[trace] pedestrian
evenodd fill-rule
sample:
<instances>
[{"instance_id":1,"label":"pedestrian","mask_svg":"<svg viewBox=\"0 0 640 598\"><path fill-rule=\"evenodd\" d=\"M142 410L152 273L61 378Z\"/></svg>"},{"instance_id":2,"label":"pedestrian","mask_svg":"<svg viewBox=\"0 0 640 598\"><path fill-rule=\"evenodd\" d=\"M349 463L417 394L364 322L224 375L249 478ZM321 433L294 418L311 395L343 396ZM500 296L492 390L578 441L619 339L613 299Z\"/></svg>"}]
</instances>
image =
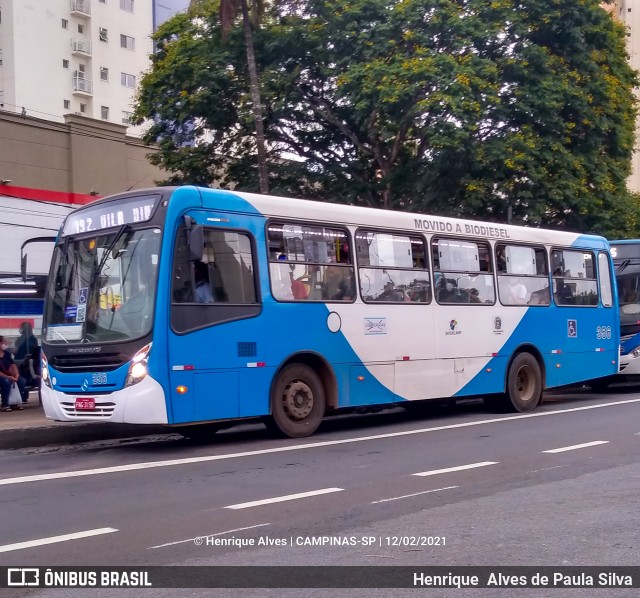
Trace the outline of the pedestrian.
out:
<instances>
[{"instance_id":1,"label":"pedestrian","mask_svg":"<svg viewBox=\"0 0 640 598\"><path fill-rule=\"evenodd\" d=\"M33 333L33 328L30 322L22 322L19 331L20 335L18 339L16 340L14 348L14 358L18 364L31 355L32 355L39 345L37 339Z\"/></svg>"},{"instance_id":2,"label":"pedestrian","mask_svg":"<svg viewBox=\"0 0 640 598\"><path fill-rule=\"evenodd\" d=\"M26 395L25 380L19 374L17 366L15 364L11 355L8 351L8 346L4 337L0 335L0 388L1 404L0 411L5 412L9 412L14 408L21 411L24 407L20 404L13 406L9 406L9 396L13 385L17 384L23 403Z\"/></svg>"}]
</instances>

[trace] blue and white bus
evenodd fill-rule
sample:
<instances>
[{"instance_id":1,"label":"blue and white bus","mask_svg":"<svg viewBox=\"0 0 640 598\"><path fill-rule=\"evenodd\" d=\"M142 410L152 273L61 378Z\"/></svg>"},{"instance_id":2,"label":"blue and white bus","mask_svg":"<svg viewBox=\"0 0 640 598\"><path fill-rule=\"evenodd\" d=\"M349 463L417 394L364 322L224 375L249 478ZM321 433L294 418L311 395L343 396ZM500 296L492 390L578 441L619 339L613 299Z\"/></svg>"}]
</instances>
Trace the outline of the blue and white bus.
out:
<instances>
[{"instance_id":1,"label":"blue and white bus","mask_svg":"<svg viewBox=\"0 0 640 598\"><path fill-rule=\"evenodd\" d=\"M620 317L620 333L621 337L620 350L620 372L621 378L640 377L640 239L611 241L611 251L613 259L617 283ZM616 379L605 379L602 386Z\"/></svg>"},{"instance_id":2,"label":"blue and white bus","mask_svg":"<svg viewBox=\"0 0 640 598\"><path fill-rule=\"evenodd\" d=\"M67 216L56 243L46 296L43 338L43 401L48 418L64 421L91 420L138 423L163 423L178 426L211 424L207 430L256 417L292 438L311 435L326 415L339 410L434 399L480 396L493 405L519 412L530 412L541 402L544 389L614 374L618 369L618 311L608 242L602 237L187 186L139 190L99 200Z\"/></svg>"}]
</instances>

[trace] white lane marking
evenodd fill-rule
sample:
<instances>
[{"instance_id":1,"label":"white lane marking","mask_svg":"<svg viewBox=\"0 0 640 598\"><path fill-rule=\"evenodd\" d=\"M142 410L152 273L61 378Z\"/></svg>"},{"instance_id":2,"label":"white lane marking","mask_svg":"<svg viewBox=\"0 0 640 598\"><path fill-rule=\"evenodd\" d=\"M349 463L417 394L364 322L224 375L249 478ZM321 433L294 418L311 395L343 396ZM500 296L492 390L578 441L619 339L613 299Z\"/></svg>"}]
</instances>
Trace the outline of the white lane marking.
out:
<instances>
[{"instance_id":1,"label":"white lane marking","mask_svg":"<svg viewBox=\"0 0 640 598\"><path fill-rule=\"evenodd\" d=\"M327 488L318 490L288 495L267 499L235 504L223 508L235 510L276 503L294 500L337 492L345 490L341 488Z\"/></svg>"},{"instance_id":2,"label":"white lane marking","mask_svg":"<svg viewBox=\"0 0 640 598\"><path fill-rule=\"evenodd\" d=\"M193 542L197 538L204 538L215 537L237 532L271 525L268 523L261 524L245 527L228 530L221 532L191 538L184 540L157 545L149 547L147 550L161 548L189 542Z\"/></svg>"},{"instance_id":3,"label":"white lane marking","mask_svg":"<svg viewBox=\"0 0 640 598\"><path fill-rule=\"evenodd\" d=\"M528 413L505 417L425 428L337 440L316 442L243 452L158 461L137 463L93 469L24 476L11 478L0 478L0 486L57 479L133 471L170 466L191 464L253 456L317 448L421 434L432 432L478 426L487 424L507 422L515 420L550 416L635 403L640 402L639 398L602 404L578 407L557 411Z\"/></svg>"},{"instance_id":4,"label":"white lane marking","mask_svg":"<svg viewBox=\"0 0 640 598\"><path fill-rule=\"evenodd\" d=\"M397 500L414 497L420 495L438 492L450 489L454 489L460 486L450 486L448 487L441 488L430 490L424 491L411 494L373 501L368 504L372 504L370 505L384 503Z\"/></svg>"},{"instance_id":5,"label":"white lane marking","mask_svg":"<svg viewBox=\"0 0 640 598\"><path fill-rule=\"evenodd\" d=\"M416 476L423 477L441 474L466 470L476 468L483 467L496 464L500 462L479 462L470 464L428 471L411 474L411 475Z\"/></svg>"},{"instance_id":6,"label":"white lane marking","mask_svg":"<svg viewBox=\"0 0 640 598\"><path fill-rule=\"evenodd\" d=\"M595 441L591 442L585 443L569 446L553 449L542 451L542 453L552 453L552 454L581 449L585 448L609 443L609 441Z\"/></svg>"},{"instance_id":7,"label":"white lane marking","mask_svg":"<svg viewBox=\"0 0 640 598\"><path fill-rule=\"evenodd\" d=\"M0 546L0 553L7 552L29 548L72 540L80 539L119 531L118 529L112 528L101 528L97 529L56 536L23 542Z\"/></svg>"}]
</instances>

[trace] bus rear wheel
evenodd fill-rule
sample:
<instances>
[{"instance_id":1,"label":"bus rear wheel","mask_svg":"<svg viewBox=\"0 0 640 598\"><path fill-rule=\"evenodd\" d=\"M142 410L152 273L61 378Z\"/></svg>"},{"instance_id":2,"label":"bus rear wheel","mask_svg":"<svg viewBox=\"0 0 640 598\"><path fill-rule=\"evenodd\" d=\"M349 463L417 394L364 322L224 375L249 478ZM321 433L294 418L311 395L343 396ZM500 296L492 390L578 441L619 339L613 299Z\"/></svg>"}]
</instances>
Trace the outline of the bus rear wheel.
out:
<instances>
[{"instance_id":1,"label":"bus rear wheel","mask_svg":"<svg viewBox=\"0 0 640 598\"><path fill-rule=\"evenodd\" d=\"M523 352L516 355L509 369L507 380L507 406L509 410L522 413L533 411L541 401L543 389L542 372L539 364L536 358L528 352Z\"/></svg>"},{"instance_id":2,"label":"bus rear wheel","mask_svg":"<svg viewBox=\"0 0 640 598\"><path fill-rule=\"evenodd\" d=\"M324 416L326 403L324 387L317 373L308 366L300 364L292 364L285 367L279 375L274 385L271 398L271 419L267 427L289 437L296 438L307 437L314 433L322 421Z\"/></svg>"}]
</instances>

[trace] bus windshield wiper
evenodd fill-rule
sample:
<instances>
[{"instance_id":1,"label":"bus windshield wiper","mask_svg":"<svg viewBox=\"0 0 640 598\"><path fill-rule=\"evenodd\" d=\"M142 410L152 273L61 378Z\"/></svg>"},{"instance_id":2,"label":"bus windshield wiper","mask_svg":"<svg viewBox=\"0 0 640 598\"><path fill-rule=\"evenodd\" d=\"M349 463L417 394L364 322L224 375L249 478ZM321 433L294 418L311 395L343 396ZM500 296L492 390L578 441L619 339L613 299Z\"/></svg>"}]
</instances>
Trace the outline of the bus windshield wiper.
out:
<instances>
[{"instance_id":1,"label":"bus windshield wiper","mask_svg":"<svg viewBox=\"0 0 640 598\"><path fill-rule=\"evenodd\" d=\"M101 273L104 266L109 256L114 248L125 232L130 233L133 228L128 224L123 224L118 230L115 235L108 247L106 249L99 264L95 270L95 275L99 275Z\"/></svg>"}]
</instances>

